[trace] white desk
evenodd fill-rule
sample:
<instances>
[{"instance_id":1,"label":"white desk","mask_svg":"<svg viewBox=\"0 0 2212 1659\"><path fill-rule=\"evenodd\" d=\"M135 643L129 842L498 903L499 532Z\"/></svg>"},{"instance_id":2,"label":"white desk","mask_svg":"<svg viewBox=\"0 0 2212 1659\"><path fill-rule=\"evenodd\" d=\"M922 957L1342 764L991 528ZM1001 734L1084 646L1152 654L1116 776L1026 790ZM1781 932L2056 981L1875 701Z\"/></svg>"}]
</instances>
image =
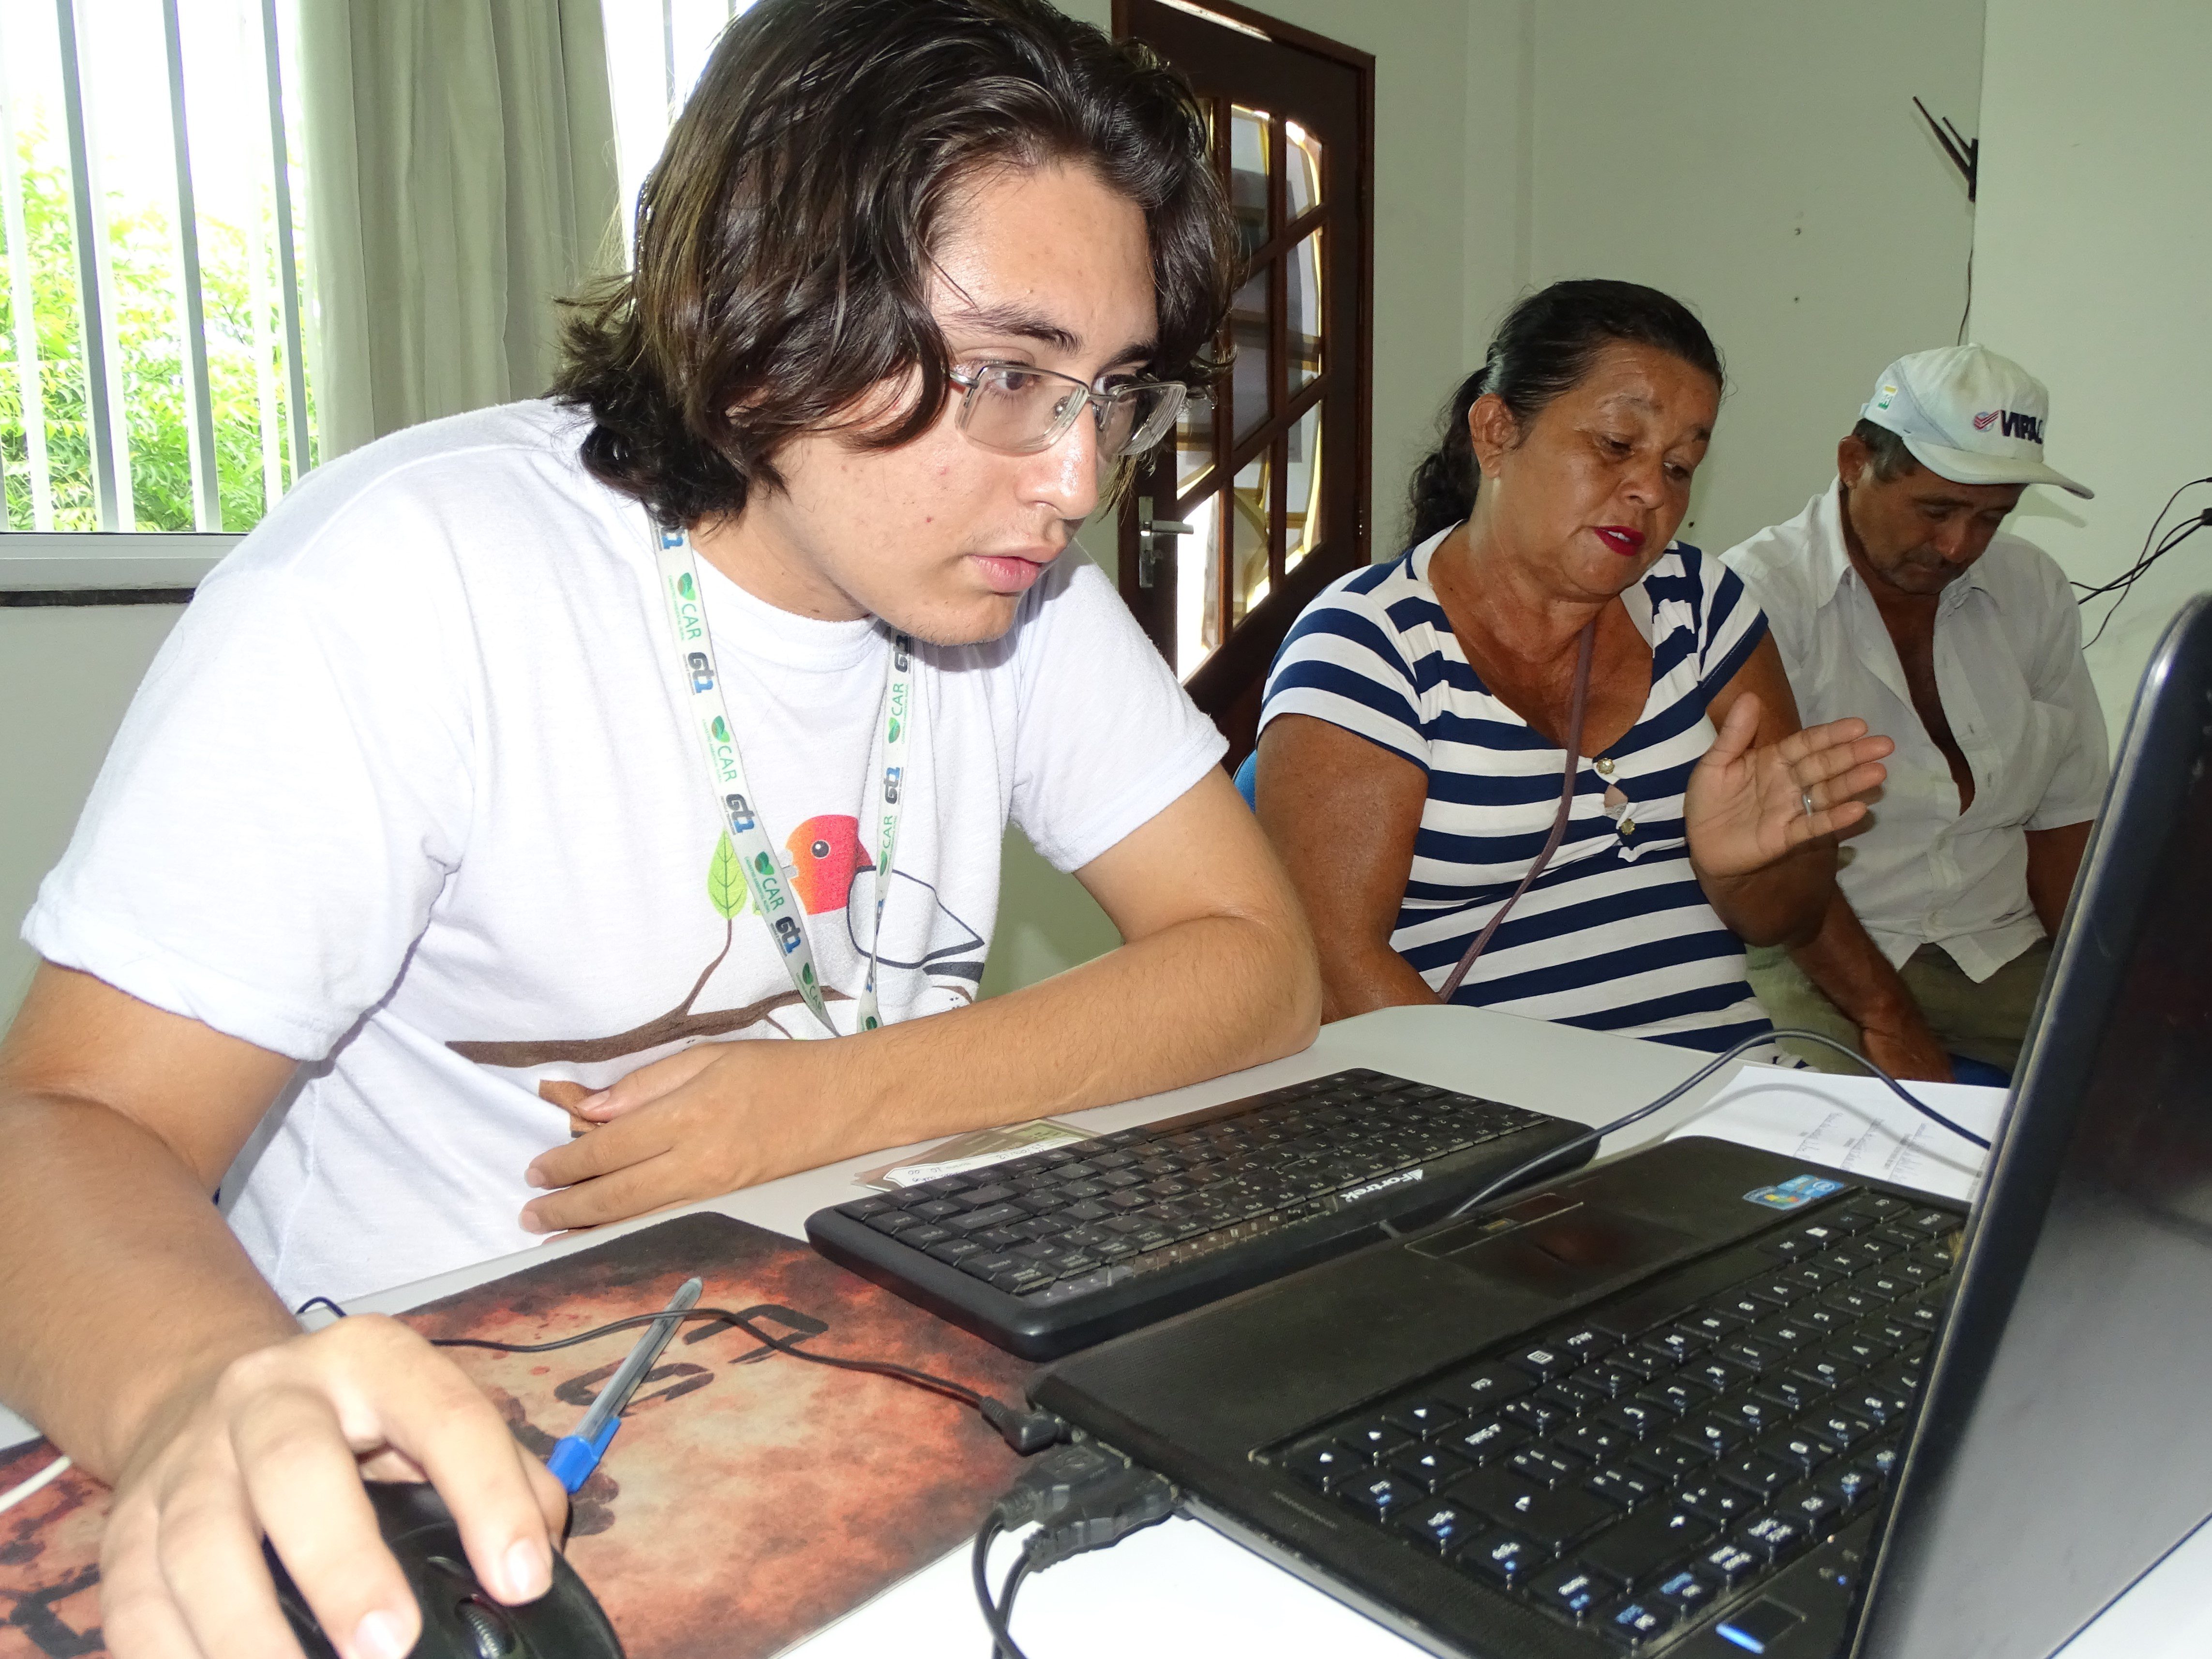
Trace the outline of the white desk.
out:
<instances>
[{"instance_id":1,"label":"white desk","mask_svg":"<svg viewBox=\"0 0 2212 1659\"><path fill-rule=\"evenodd\" d=\"M1124 1659L1130 1654L1267 1653L1271 1659L1417 1659L1421 1650L1199 1523L1178 1518L1133 1535L1112 1549L1074 1559L1034 1579L1019 1595L1014 1632L1036 1659ZM1081 1115L1074 1121L1106 1132L1358 1065L1596 1125L1655 1097L1696 1071L1702 1057L1683 1051L1463 1008L1392 1008L1328 1026L1307 1052L1221 1079ZM906 1581L793 1650L805 1659L974 1659L989 1643L974 1599L964 1548ZM2185 1541L2063 1650L2063 1659L2191 1659L2212 1651L2212 1604L2194 1591L2212 1580L2212 1524ZM689 1207L721 1212L798 1237L806 1214L854 1195L853 1176L888 1156L879 1152ZM611 1229L359 1299L362 1311L398 1311L605 1239ZM1698 1113L1733 1067L1657 1115L1601 1146L1602 1158L1657 1139ZM0 1446L27 1433L0 1411ZM623 1225L625 1230L666 1219L666 1212Z\"/></svg>"}]
</instances>

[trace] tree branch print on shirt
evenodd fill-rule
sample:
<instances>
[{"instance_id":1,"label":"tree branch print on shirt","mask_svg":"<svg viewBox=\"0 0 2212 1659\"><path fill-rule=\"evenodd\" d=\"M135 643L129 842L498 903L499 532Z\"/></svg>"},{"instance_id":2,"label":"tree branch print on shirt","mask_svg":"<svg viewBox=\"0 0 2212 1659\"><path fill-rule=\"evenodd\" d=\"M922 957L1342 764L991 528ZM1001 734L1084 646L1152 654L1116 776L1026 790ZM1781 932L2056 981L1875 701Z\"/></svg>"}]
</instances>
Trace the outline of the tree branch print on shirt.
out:
<instances>
[{"instance_id":1,"label":"tree branch print on shirt","mask_svg":"<svg viewBox=\"0 0 2212 1659\"><path fill-rule=\"evenodd\" d=\"M677 1006L627 1030L593 1038L449 1042L448 1049L473 1063L510 1071L557 1065L594 1066L672 1045L737 1036L763 1024L788 1036L772 1017L803 1003L796 989L787 988L738 1008L695 1013L696 1001L734 947L736 918L752 905L744 864L727 830L719 835L706 874L707 896L726 925L722 943ZM805 911L817 917L843 909L848 937L856 954L866 957L874 923L876 866L860 842L858 820L848 815L822 815L805 820L786 840L787 875ZM895 871L893 895L907 894L907 903L926 905L919 954L908 961L902 951L880 958L880 968L922 971L942 989L964 1001L973 1001L982 972L985 943L976 931L944 906L933 884ZM573 1134L597 1127L574 1109L598 1088L572 1079L547 1078L538 1081L538 1097L569 1112ZM849 996L824 983L825 1001L850 1001Z\"/></svg>"},{"instance_id":2,"label":"tree branch print on shirt","mask_svg":"<svg viewBox=\"0 0 2212 1659\"><path fill-rule=\"evenodd\" d=\"M627 1030L594 1038L507 1041L452 1041L448 1049L477 1064L517 1071L543 1065L601 1063L686 1040L731 1036L759 1024L775 1012L802 1001L796 989L788 989L738 1008L696 1014L693 1008L709 980L727 957L735 939L735 918L750 907L750 890L732 836L725 830L717 839L705 884L710 902L726 923L721 947L700 972L686 994L673 1008ZM595 1089L566 1079L544 1079L539 1084L540 1097L570 1111ZM846 1000L842 993L824 986L825 1000ZM579 1128L591 1127L587 1121L578 1119Z\"/></svg>"}]
</instances>

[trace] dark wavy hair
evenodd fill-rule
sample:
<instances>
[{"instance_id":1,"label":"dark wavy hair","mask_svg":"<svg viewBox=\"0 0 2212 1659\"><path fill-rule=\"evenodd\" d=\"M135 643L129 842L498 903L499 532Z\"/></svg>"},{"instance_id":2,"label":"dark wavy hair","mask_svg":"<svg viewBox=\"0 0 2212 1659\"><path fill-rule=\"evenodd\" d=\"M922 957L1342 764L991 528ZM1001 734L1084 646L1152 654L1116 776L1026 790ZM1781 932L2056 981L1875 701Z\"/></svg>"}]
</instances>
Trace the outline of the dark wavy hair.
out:
<instances>
[{"instance_id":1,"label":"dark wavy hair","mask_svg":"<svg viewBox=\"0 0 2212 1659\"><path fill-rule=\"evenodd\" d=\"M951 362L927 304L932 251L962 188L991 168L1081 163L1145 211L1156 281L1160 351L1150 371L1169 380L1212 372L1204 357L1225 318L1238 273L1234 228L1207 154L1205 120L1186 83L1141 46L1118 44L1037 0L762 0L726 31L640 194L632 272L572 301L556 396L593 417L581 454L591 472L672 524L740 513L754 489L781 487L773 457L799 434L842 427L856 446L889 448L916 438L940 413ZM917 394L888 412L866 393L915 374Z\"/></svg>"},{"instance_id":2,"label":"dark wavy hair","mask_svg":"<svg viewBox=\"0 0 2212 1659\"><path fill-rule=\"evenodd\" d=\"M1620 342L1662 349L1710 374L1718 387L1726 385L1721 356L1703 325L1682 302L1649 287L1613 280L1588 279L1557 283L1518 301L1493 335L1483 366L1462 382L1448 408L1439 446L1416 468L1409 489L1407 541L1415 544L1464 520L1472 511L1480 478L1468 419L1477 398L1492 392L1502 398L1523 434L1540 410L1581 380L1606 347Z\"/></svg>"}]
</instances>

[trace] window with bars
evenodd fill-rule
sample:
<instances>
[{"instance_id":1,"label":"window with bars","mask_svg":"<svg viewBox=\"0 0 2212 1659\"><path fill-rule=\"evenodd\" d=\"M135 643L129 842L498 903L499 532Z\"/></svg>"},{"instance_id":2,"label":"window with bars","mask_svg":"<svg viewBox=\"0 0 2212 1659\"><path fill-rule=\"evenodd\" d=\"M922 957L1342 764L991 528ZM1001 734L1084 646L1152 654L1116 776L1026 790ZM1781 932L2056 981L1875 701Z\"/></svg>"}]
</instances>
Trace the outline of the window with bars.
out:
<instances>
[{"instance_id":1,"label":"window with bars","mask_svg":"<svg viewBox=\"0 0 2212 1659\"><path fill-rule=\"evenodd\" d=\"M315 440L301 262L299 133L288 96L293 0L0 0L0 480L9 532L234 532L248 529L313 463Z\"/></svg>"}]
</instances>

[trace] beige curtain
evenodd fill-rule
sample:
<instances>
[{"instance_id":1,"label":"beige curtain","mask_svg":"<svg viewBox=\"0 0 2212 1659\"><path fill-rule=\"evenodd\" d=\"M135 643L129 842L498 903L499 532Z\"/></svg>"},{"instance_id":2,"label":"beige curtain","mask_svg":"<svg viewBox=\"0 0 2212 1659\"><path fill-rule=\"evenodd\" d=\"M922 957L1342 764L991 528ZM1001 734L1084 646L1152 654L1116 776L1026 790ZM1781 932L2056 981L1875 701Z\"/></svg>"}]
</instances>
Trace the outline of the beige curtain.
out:
<instances>
[{"instance_id":1,"label":"beige curtain","mask_svg":"<svg viewBox=\"0 0 2212 1659\"><path fill-rule=\"evenodd\" d=\"M425 419L542 394L558 366L556 299L621 256L612 233L618 185L599 0L312 0L300 8L302 105L307 138L318 425L325 459Z\"/></svg>"}]
</instances>

